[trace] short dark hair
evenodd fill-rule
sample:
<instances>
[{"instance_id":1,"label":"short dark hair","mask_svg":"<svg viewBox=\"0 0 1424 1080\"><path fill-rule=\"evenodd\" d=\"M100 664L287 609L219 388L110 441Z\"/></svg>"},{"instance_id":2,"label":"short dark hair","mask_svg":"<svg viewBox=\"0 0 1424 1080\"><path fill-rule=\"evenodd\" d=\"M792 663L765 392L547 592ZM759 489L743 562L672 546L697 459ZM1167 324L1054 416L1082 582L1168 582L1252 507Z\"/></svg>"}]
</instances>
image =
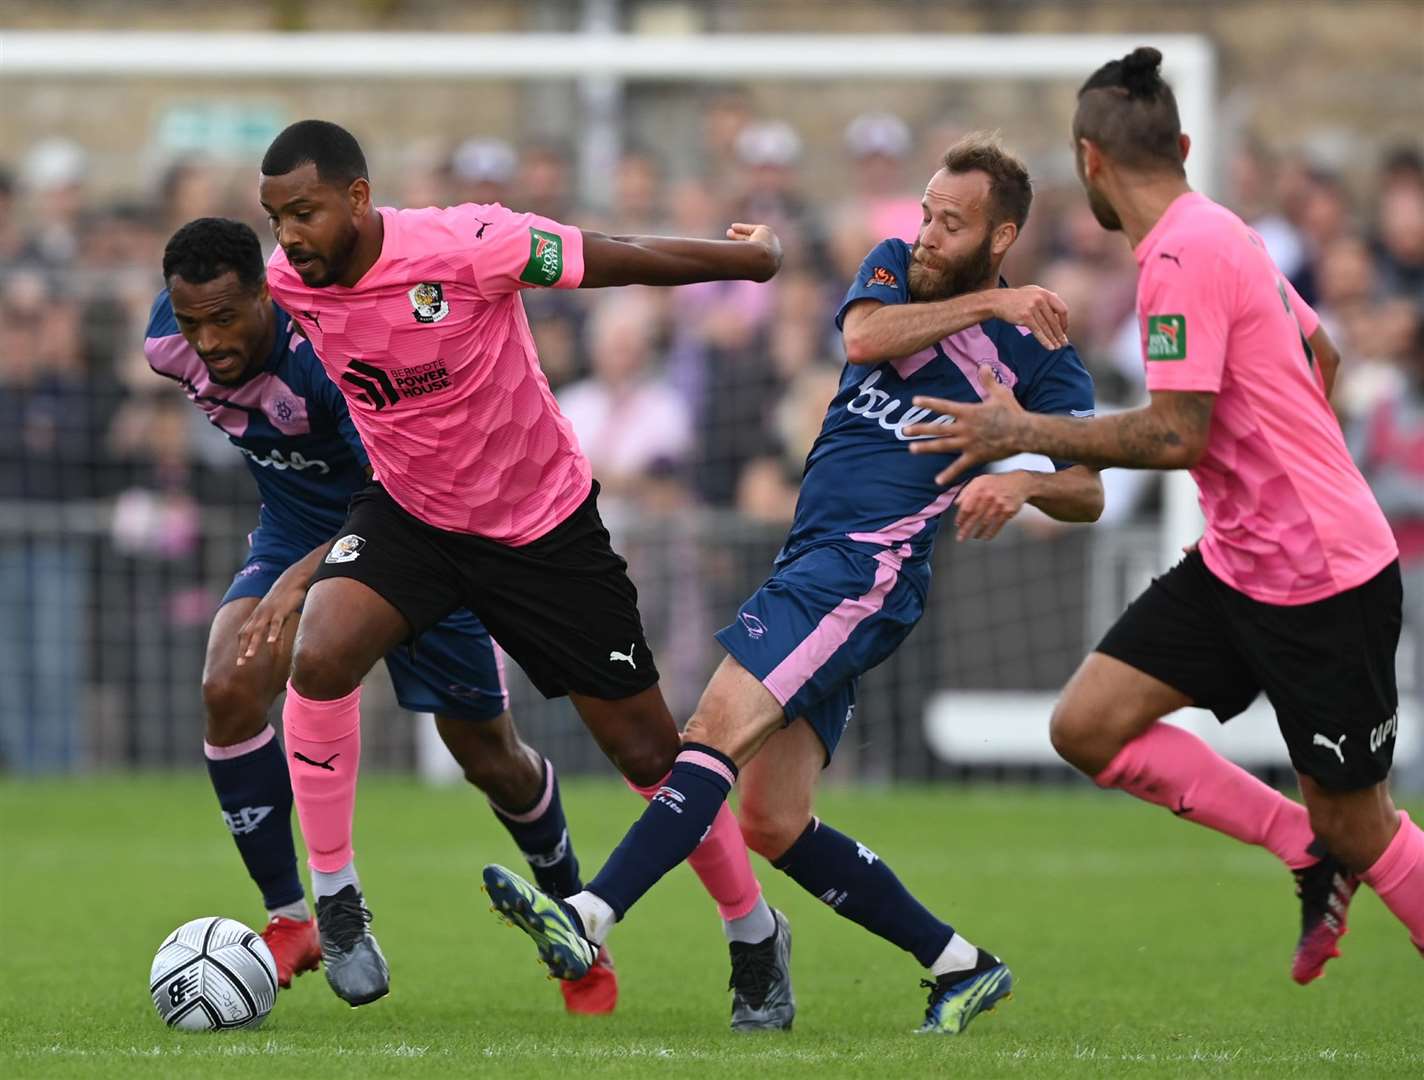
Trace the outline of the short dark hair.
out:
<instances>
[{"instance_id":1,"label":"short dark hair","mask_svg":"<svg viewBox=\"0 0 1424 1080\"><path fill-rule=\"evenodd\" d=\"M990 180L991 219L994 225L1010 220L1021 230L1027 219L1033 194L1029 172L1023 161L1003 147L996 133L974 132L962 137L948 149L941 159L942 167L952 174L958 175L977 171L984 172Z\"/></svg>"},{"instance_id":2,"label":"short dark hair","mask_svg":"<svg viewBox=\"0 0 1424 1080\"><path fill-rule=\"evenodd\" d=\"M1167 168L1185 174L1180 144L1181 126L1175 95L1159 73L1163 55L1155 48L1143 45L1124 57L1104 64L1086 80L1078 92L1078 105L1074 121L1074 139L1091 139L1107 156L1131 168Z\"/></svg>"},{"instance_id":3,"label":"short dark hair","mask_svg":"<svg viewBox=\"0 0 1424 1080\"><path fill-rule=\"evenodd\" d=\"M284 175L308 163L314 164L319 178L324 184L345 187L358 178L369 179L367 163L363 152L355 137L338 125L324 120L308 119L291 124L276 137L267 150L261 164L261 174L268 176Z\"/></svg>"},{"instance_id":4,"label":"short dark hair","mask_svg":"<svg viewBox=\"0 0 1424 1080\"><path fill-rule=\"evenodd\" d=\"M179 228L168 241L163 254L162 268L165 284L175 275L192 284L205 284L228 272L234 272L245 289L254 289L265 279L265 266L261 246L254 230L244 223L230 219L207 217L193 220Z\"/></svg>"}]
</instances>

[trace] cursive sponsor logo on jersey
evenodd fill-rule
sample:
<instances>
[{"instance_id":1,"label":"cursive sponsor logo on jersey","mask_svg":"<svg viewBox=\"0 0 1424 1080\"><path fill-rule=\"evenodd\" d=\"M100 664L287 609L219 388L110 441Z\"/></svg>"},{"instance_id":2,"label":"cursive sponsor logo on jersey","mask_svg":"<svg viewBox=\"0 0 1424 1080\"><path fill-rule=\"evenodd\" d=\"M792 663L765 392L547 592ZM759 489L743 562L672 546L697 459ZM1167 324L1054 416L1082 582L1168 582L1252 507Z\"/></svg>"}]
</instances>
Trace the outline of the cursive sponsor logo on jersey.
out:
<instances>
[{"instance_id":1,"label":"cursive sponsor logo on jersey","mask_svg":"<svg viewBox=\"0 0 1424 1080\"><path fill-rule=\"evenodd\" d=\"M893 433L900 441L914 441L918 438L934 438L930 436L911 437L905 434L904 428L930 418L930 422L942 426L953 422L953 417L935 416L930 410L910 405L897 417L893 415L902 405L902 401L876 386L884 372L877 369L869 374L859 386L857 395L846 405L846 409L851 413L876 422L884 429Z\"/></svg>"},{"instance_id":2,"label":"cursive sponsor logo on jersey","mask_svg":"<svg viewBox=\"0 0 1424 1080\"><path fill-rule=\"evenodd\" d=\"M309 469L319 469L321 475L328 475L331 471L329 465L322 459L307 459L298 451L294 450L285 455L280 450L275 448L264 454L260 454L239 445L238 449L252 462L262 467L283 471L289 470L302 471Z\"/></svg>"}]
</instances>

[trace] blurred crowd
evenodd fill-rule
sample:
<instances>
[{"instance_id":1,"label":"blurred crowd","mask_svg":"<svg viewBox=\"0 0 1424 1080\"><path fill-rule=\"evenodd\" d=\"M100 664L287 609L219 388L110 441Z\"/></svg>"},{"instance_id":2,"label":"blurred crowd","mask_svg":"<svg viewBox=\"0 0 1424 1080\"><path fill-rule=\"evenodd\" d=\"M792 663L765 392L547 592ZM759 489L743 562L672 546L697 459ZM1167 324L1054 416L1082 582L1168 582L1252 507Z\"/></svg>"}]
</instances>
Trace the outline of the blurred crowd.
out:
<instances>
[{"instance_id":1,"label":"blurred crowd","mask_svg":"<svg viewBox=\"0 0 1424 1080\"><path fill-rule=\"evenodd\" d=\"M611 521L686 520L689 507L718 510L770 525L790 521L802 463L836 386L843 355L832 317L864 254L885 236L915 237L921 190L955 130L914 131L897 116L879 112L850 118L842 130L842 175L810 185L802 135L786 121L758 114L747 97L728 92L703 110L700 160L672 162L634 145L618 160L606 206L584 205L570 147L543 141L517 146L486 137L416 148L374 176L378 202L409 206L495 201L612 234L663 233L716 237L731 220L770 223L784 241L785 268L771 284L719 283L668 290L525 293L546 374L605 488ZM105 503L113 508L111 534L121 556L173 558L202 543L197 523L203 505L248 507L255 499L239 458L169 382L149 372L140 349L166 237L186 220L210 214L246 219L270 242L256 202L251 164L177 160L141 196L106 202L93 196L94 168L81 147L58 137L29 148L0 169L0 503ZM1400 535L1415 609L1424 606L1424 162L1417 147L1396 148L1370 169L1367 184L1257 141L1235 148L1224 179L1223 198L1260 231L1277 263L1321 315L1346 360L1335 402L1356 453ZM1123 239L1100 230L1072 180L1039 184L1031 220L1004 270L1011 284L1037 283L1060 294L1071 310L1073 340L1095 377L1102 409L1131 406L1145 397L1134 311L1135 265ZM1108 520L1147 519L1157 497L1155 477L1120 472L1109 479ZM668 633L701 623L668 612ZM35 565L28 561L10 567L34 586ZM647 557L679 562L676 542ZM841 194L830 200L809 193L829 187Z\"/></svg>"},{"instance_id":2,"label":"blurred crowd","mask_svg":"<svg viewBox=\"0 0 1424 1080\"><path fill-rule=\"evenodd\" d=\"M724 283L662 291L525 294L546 372L610 495L634 509L677 502L732 509L757 520L786 521L794 503L799 468L835 384L842 356L831 318L861 259L881 237L913 238L919 221L918 197L949 129L917 134L891 113L858 115L844 128L842 197L828 202L808 195L801 137L791 124L755 115L745 99L733 94L714 100L704 115L702 162L676 175L650 150L631 148L618 161L607 206L582 204L569 148L548 142L516 147L488 137L410 151L394 176L375 176L378 198L401 205L497 201L605 232L718 236L730 220L768 222L784 239L786 267L772 284ZM239 217L267 235L248 183L251 170L195 160L174 162L142 198L99 203L89 193L91 170L82 147L58 138L30 148L0 176L0 498L80 499L115 495L134 488L225 502L240 494L240 464L170 386L148 373L139 350L164 240L181 223L206 213ZM1412 147L1389 153L1363 191L1303 157L1277 156L1263 143L1249 143L1231 159L1224 196L1262 234L1278 265L1322 315L1348 361L1336 406L1357 437L1363 464L1387 477L1410 465L1410 404L1417 404L1424 283L1424 163ZM1074 342L1094 373L1104 407L1131 405L1143 396L1138 334L1133 317L1134 263L1121 239L1100 230L1075 186L1040 184L1031 220L1005 268L1010 283L1040 283L1068 301ZM1109 504L1118 519L1142 512L1152 484L1139 478Z\"/></svg>"}]
</instances>

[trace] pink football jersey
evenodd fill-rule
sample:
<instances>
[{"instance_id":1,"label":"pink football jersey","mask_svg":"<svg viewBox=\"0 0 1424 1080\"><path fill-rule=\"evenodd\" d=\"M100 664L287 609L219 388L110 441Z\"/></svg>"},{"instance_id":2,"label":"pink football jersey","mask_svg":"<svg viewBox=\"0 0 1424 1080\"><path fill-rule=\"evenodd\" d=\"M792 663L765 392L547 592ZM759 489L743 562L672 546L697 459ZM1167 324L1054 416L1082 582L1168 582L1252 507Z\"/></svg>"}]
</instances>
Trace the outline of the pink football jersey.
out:
<instances>
[{"instance_id":1,"label":"pink football jersey","mask_svg":"<svg viewBox=\"0 0 1424 1080\"><path fill-rule=\"evenodd\" d=\"M591 488L591 470L543 375L519 292L528 287L576 288L584 275L582 235L578 229L498 204L407 210L379 208L385 228L380 257L354 287L307 288L278 248L267 264L272 296L294 317L346 398L377 477L397 503L424 522L444 530L478 535L512 546L524 545L553 529L586 498Z\"/></svg>"},{"instance_id":2,"label":"pink football jersey","mask_svg":"<svg viewBox=\"0 0 1424 1080\"><path fill-rule=\"evenodd\" d=\"M1253 599L1282 606L1322 600L1367 582L1398 556L1395 540L1369 488L1349 454L1338 422L1328 403L1307 340L1320 322L1275 266L1260 238L1233 213L1196 192L1176 199L1135 251L1139 266L1138 309L1149 390L1209 392L1216 395L1206 451L1192 470L1208 525L1199 548L1208 567L1219 579Z\"/></svg>"}]
</instances>

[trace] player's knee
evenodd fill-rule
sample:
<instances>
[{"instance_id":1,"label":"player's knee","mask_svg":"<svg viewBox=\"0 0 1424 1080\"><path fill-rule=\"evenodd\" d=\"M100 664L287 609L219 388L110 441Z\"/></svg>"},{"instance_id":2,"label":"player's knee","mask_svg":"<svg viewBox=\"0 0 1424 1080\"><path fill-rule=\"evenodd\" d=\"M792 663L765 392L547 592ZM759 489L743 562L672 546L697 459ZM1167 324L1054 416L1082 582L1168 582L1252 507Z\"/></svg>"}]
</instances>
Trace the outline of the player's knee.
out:
<instances>
[{"instance_id":1,"label":"player's knee","mask_svg":"<svg viewBox=\"0 0 1424 1080\"><path fill-rule=\"evenodd\" d=\"M202 695L206 716L205 740L214 746L229 746L253 737L265 724L267 707L271 702L264 701L249 679L244 679L237 670L220 674L205 674L202 685Z\"/></svg>"},{"instance_id":2,"label":"player's knee","mask_svg":"<svg viewBox=\"0 0 1424 1080\"><path fill-rule=\"evenodd\" d=\"M351 664L334 649L318 645L305 644L299 636L294 654L290 679L292 688L304 697L316 700L332 700L347 696L359 685L362 673L353 672Z\"/></svg>"},{"instance_id":3,"label":"player's knee","mask_svg":"<svg viewBox=\"0 0 1424 1080\"><path fill-rule=\"evenodd\" d=\"M675 762L678 749L676 745L669 746L655 745L639 745L616 749L613 755L614 764L628 780L640 787L648 787L658 783L670 772Z\"/></svg>"},{"instance_id":4,"label":"player's knee","mask_svg":"<svg viewBox=\"0 0 1424 1080\"><path fill-rule=\"evenodd\" d=\"M774 860L785 854L804 830L809 819L804 815L789 812L785 809L767 805L743 793L737 816L743 837L749 849L769 860Z\"/></svg>"},{"instance_id":5,"label":"player's knee","mask_svg":"<svg viewBox=\"0 0 1424 1080\"><path fill-rule=\"evenodd\" d=\"M1052 744L1059 756L1069 763L1077 766L1087 743L1090 727L1084 712L1071 701L1065 698L1056 704L1051 716L1049 733Z\"/></svg>"},{"instance_id":6,"label":"player's knee","mask_svg":"<svg viewBox=\"0 0 1424 1080\"><path fill-rule=\"evenodd\" d=\"M440 733L453 758L460 766L467 781L488 794L495 795L496 791L526 778L523 773L538 777L538 757L516 738L512 738L494 723L439 717Z\"/></svg>"}]
</instances>

